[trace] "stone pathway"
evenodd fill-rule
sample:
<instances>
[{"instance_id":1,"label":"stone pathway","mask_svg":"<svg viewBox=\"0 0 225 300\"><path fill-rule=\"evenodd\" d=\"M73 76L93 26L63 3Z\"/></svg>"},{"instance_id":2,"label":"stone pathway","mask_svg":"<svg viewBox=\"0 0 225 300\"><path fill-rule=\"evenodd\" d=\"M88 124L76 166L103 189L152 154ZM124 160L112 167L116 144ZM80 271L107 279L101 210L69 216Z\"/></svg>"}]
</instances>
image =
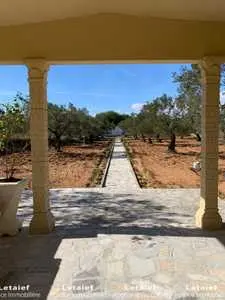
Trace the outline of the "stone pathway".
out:
<instances>
[{"instance_id":1,"label":"stone pathway","mask_svg":"<svg viewBox=\"0 0 225 300\"><path fill-rule=\"evenodd\" d=\"M139 188L139 185L130 162L127 156L125 148L122 143L120 139L121 138L118 138L115 143L115 144L111 161L107 176L106 183L106 188L117 189L118 191L122 189L123 191L124 189L131 190L135 190Z\"/></svg>"}]
</instances>

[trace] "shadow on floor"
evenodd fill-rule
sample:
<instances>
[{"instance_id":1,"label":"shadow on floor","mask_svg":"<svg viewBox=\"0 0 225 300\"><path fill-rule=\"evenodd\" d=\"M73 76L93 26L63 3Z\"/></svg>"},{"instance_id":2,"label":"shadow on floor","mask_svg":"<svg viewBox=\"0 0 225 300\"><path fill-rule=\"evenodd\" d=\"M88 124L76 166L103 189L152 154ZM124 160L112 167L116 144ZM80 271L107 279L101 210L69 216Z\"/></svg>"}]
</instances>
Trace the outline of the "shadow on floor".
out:
<instances>
[{"instance_id":1,"label":"shadow on floor","mask_svg":"<svg viewBox=\"0 0 225 300\"><path fill-rule=\"evenodd\" d=\"M26 299L47 299L49 292L59 268L61 261L62 260L54 258L55 253L62 240L57 237L55 238L49 238L49 236L29 236L27 230L23 230L25 231L16 237L7 237L1 238L0 244L1 252L0 285L1 287L6 286L29 285L29 289L26 293L32 293L33 295L30 294L30 297L26 297ZM21 296L16 297L14 293L14 299L19 299ZM11 298L6 296L4 299Z\"/></svg>"}]
</instances>

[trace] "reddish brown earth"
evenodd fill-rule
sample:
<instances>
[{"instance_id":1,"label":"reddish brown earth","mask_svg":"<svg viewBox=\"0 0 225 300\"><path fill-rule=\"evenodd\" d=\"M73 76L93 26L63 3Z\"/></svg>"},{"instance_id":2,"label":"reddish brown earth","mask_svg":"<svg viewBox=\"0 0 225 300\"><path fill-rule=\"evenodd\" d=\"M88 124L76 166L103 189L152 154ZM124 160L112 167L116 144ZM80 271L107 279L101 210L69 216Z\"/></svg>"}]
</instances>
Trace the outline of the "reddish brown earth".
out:
<instances>
[{"instance_id":1,"label":"reddish brown earth","mask_svg":"<svg viewBox=\"0 0 225 300\"><path fill-rule=\"evenodd\" d=\"M105 157L105 151L109 146L109 142L99 142L92 145L76 146L72 146L64 147L62 152L49 151L49 178L50 182L49 184L50 188L75 187L84 187L92 185L92 178L93 172L97 165L99 160L103 160ZM12 155L11 157L15 157L19 164L17 164L16 170L15 177L20 178L28 177L29 183L30 188L32 184L31 173L32 175L31 156L30 152L25 153L17 153ZM0 157L0 177L4 176L3 168L4 157Z\"/></svg>"},{"instance_id":2,"label":"reddish brown earth","mask_svg":"<svg viewBox=\"0 0 225 300\"><path fill-rule=\"evenodd\" d=\"M132 160L136 173L140 175L144 182L144 185L148 187L171 188L181 187L182 188L194 188L200 186L200 173L191 170L192 164L195 161L199 159L201 149L200 142L198 142L194 139L190 138L185 138L183 139L177 139L177 145L176 149L177 153L168 153L167 150L168 140L165 140L161 143L154 142L151 144L138 140L129 140L128 143L131 154ZM223 174L225 174L225 145L219 145L219 188L220 192L225 193L225 180Z\"/></svg>"}]
</instances>

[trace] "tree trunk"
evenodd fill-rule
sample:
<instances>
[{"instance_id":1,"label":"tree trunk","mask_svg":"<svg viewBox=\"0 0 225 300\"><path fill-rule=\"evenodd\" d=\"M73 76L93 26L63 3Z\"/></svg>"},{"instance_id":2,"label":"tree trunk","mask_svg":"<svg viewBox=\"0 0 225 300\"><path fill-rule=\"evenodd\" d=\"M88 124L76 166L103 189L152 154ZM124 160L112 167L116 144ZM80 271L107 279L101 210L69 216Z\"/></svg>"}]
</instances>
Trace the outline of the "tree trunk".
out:
<instances>
[{"instance_id":1,"label":"tree trunk","mask_svg":"<svg viewBox=\"0 0 225 300\"><path fill-rule=\"evenodd\" d=\"M144 143L145 141L145 137L142 133L141 136L142 139Z\"/></svg>"},{"instance_id":2,"label":"tree trunk","mask_svg":"<svg viewBox=\"0 0 225 300\"><path fill-rule=\"evenodd\" d=\"M94 140L94 136L92 135L90 135L89 138L89 143L92 144L93 144Z\"/></svg>"},{"instance_id":3,"label":"tree trunk","mask_svg":"<svg viewBox=\"0 0 225 300\"><path fill-rule=\"evenodd\" d=\"M58 137L56 139L56 150L57 152L61 152L61 148L62 144L61 139L62 138Z\"/></svg>"},{"instance_id":4,"label":"tree trunk","mask_svg":"<svg viewBox=\"0 0 225 300\"><path fill-rule=\"evenodd\" d=\"M156 141L161 143L162 141L161 137L160 139L160 134L157 134L156 137Z\"/></svg>"},{"instance_id":5,"label":"tree trunk","mask_svg":"<svg viewBox=\"0 0 225 300\"><path fill-rule=\"evenodd\" d=\"M171 152L176 152L175 147L176 149L176 135L173 133L171 133L170 140L170 142L168 146L168 151Z\"/></svg>"},{"instance_id":6,"label":"tree trunk","mask_svg":"<svg viewBox=\"0 0 225 300\"><path fill-rule=\"evenodd\" d=\"M200 142L201 140L201 135L200 137L199 133L196 133L196 140Z\"/></svg>"},{"instance_id":7,"label":"tree trunk","mask_svg":"<svg viewBox=\"0 0 225 300\"><path fill-rule=\"evenodd\" d=\"M149 136L148 141L151 145L153 143L151 138Z\"/></svg>"}]
</instances>

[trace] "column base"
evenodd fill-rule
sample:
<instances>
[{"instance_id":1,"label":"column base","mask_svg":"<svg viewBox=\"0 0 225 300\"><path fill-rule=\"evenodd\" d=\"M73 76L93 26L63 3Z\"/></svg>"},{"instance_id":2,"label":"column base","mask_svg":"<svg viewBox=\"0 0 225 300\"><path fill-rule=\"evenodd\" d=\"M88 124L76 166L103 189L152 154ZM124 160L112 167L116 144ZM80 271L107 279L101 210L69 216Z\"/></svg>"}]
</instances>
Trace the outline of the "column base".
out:
<instances>
[{"instance_id":1,"label":"column base","mask_svg":"<svg viewBox=\"0 0 225 300\"><path fill-rule=\"evenodd\" d=\"M213 230L220 229L222 226L222 219L217 209L206 209L200 206L200 207L197 211L195 217L195 222L196 226L202 228L202 229Z\"/></svg>"},{"instance_id":2,"label":"column base","mask_svg":"<svg viewBox=\"0 0 225 300\"><path fill-rule=\"evenodd\" d=\"M35 213L30 223L30 225L29 230L30 234L45 234L49 233L54 230L55 224L54 217L50 210L49 210L46 212Z\"/></svg>"}]
</instances>

